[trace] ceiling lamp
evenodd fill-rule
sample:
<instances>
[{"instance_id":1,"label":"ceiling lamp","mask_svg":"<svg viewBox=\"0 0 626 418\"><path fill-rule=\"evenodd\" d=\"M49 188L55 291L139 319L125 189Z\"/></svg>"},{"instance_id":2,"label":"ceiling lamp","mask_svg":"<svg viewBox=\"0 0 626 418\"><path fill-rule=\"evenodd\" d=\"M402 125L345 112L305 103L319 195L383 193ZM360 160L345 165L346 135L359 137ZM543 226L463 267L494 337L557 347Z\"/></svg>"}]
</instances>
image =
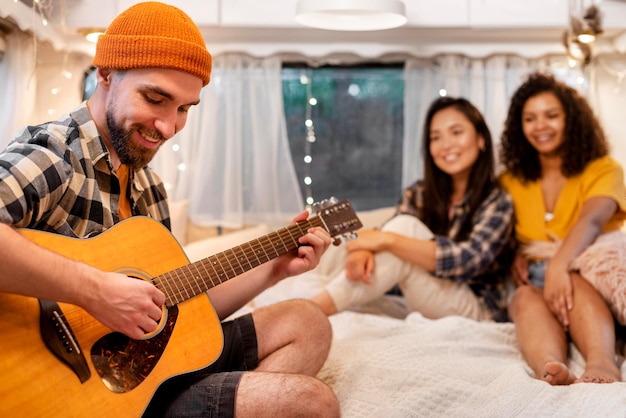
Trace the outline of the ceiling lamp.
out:
<instances>
[{"instance_id":1,"label":"ceiling lamp","mask_svg":"<svg viewBox=\"0 0 626 418\"><path fill-rule=\"evenodd\" d=\"M595 32L591 30L585 29L577 35L577 38L579 42L587 44L593 43L596 39L596 34Z\"/></svg>"},{"instance_id":2,"label":"ceiling lamp","mask_svg":"<svg viewBox=\"0 0 626 418\"><path fill-rule=\"evenodd\" d=\"M80 35L84 36L87 41L92 43L96 43L98 38L98 37L104 33L106 29L104 28L79 28L77 31Z\"/></svg>"},{"instance_id":3,"label":"ceiling lamp","mask_svg":"<svg viewBox=\"0 0 626 418\"><path fill-rule=\"evenodd\" d=\"M298 23L315 28L331 30L352 31L371 31L395 28L404 25L407 21L405 14L405 6L402 1L390 0L299 0L295 19Z\"/></svg>"},{"instance_id":4,"label":"ceiling lamp","mask_svg":"<svg viewBox=\"0 0 626 418\"><path fill-rule=\"evenodd\" d=\"M593 4L584 10L583 4L583 0L578 0L570 3L570 24L563 34L563 43L566 49L567 54L570 59L581 62L584 67L591 62L593 51L593 45L599 35L603 33L602 24L602 17L599 8Z\"/></svg>"}]
</instances>

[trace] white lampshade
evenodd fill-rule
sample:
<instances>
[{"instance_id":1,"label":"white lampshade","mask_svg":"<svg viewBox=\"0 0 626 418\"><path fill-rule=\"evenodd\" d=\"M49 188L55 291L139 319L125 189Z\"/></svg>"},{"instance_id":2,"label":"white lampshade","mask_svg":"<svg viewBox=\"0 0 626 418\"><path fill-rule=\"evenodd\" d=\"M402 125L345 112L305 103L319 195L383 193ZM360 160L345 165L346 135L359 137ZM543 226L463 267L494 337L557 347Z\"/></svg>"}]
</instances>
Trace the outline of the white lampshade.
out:
<instances>
[{"instance_id":1,"label":"white lampshade","mask_svg":"<svg viewBox=\"0 0 626 418\"><path fill-rule=\"evenodd\" d=\"M295 19L298 23L308 26L321 29L351 31L369 31L395 28L404 25L407 21L405 14L405 6L402 1L390 0L299 0Z\"/></svg>"}]
</instances>

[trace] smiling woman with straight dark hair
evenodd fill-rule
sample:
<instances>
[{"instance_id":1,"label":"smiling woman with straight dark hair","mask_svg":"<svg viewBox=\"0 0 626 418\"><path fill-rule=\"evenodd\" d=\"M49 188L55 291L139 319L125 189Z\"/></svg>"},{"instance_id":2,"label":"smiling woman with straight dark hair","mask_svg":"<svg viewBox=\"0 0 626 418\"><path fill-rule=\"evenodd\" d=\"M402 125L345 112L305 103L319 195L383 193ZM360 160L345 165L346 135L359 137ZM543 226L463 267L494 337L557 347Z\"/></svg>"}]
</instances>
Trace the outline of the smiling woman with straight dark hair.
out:
<instances>
[{"instance_id":1,"label":"smiling woman with straight dark hair","mask_svg":"<svg viewBox=\"0 0 626 418\"><path fill-rule=\"evenodd\" d=\"M365 304L398 286L411 310L420 312L430 318L459 315L478 320L507 321L504 279L509 266L513 211L510 196L499 187L494 172L494 160L491 134L480 112L467 99L443 97L434 101L428 111L423 132L424 162L425 170L424 179L416 182L404 191L395 215L379 230L361 230L356 240L347 243L344 247L347 251L345 270L335 277L312 299L329 315L348 308Z\"/></svg>"}]
</instances>

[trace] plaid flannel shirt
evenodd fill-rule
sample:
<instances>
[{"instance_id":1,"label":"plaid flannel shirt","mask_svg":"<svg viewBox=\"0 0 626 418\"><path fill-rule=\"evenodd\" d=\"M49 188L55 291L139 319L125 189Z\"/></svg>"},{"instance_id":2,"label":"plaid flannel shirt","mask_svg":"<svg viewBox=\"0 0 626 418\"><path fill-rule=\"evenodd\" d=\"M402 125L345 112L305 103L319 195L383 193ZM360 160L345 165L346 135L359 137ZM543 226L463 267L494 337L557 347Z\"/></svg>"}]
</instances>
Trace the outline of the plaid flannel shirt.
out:
<instances>
[{"instance_id":1,"label":"plaid flannel shirt","mask_svg":"<svg viewBox=\"0 0 626 418\"><path fill-rule=\"evenodd\" d=\"M120 184L111 167L108 152L87 109L86 103L82 103L77 109L55 121L36 126L26 126L0 155L0 221L17 227L35 229L56 233L71 237L86 237L96 235L120 221L118 215ZM143 215L151 217L170 228L170 221L165 188L159 178L149 167L132 172L130 199L133 215Z\"/></svg>"},{"instance_id":2,"label":"plaid flannel shirt","mask_svg":"<svg viewBox=\"0 0 626 418\"><path fill-rule=\"evenodd\" d=\"M510 195L500 188L495 188L473 215L474 226L467 240L457 241L453 239L460 228L467 213L467 196L460 202L454 206L451 225L447 235L436 235L434 239L436 246L436 268L434 276L467 284L477 296L480 302L491 314L493 320L501 322L508 320L507 309L507 298L505 280L508 274L514 248L513 233L513 203ZM397 208L397 213L410 214L417 217L423 201L423 183L418 181L404 191L402 199Z\"/></svg>"}]
</instances>

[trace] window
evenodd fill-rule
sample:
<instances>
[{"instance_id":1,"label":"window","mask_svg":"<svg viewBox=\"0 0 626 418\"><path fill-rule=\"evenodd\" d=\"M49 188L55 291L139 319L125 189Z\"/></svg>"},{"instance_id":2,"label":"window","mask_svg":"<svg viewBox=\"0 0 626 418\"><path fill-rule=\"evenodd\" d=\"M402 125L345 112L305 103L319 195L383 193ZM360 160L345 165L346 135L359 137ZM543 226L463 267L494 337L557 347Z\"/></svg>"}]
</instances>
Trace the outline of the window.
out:
<instances>
[{"instance_id":1,"label":"window","mask_svg":"<svg viewBox=\"0 0 626 418\"><path fill-rule=\"evenodd\" d=\"M396 204L400 194L402 169L403 109L404 85L402 64L385 65L331 66L314 68L303 65L284 65L282 72L284 105L291 151L296 171L301 183L304 201L308 204L333 196L341 200L348 198L356 210L367 210Z\"/></svg>"},{"instance_id":2,"label":"window","mask_svg":"<svg viewBox=\"0 0 626 418\"><path fill-rule=\"evenodd\" d=\"M83 89L82 100L88 100L94 92L97 85L96 70L95 66L90 66L90 68L84 72L83 79L83 84L82 82Z\"/></svg>"}]
</instances>

